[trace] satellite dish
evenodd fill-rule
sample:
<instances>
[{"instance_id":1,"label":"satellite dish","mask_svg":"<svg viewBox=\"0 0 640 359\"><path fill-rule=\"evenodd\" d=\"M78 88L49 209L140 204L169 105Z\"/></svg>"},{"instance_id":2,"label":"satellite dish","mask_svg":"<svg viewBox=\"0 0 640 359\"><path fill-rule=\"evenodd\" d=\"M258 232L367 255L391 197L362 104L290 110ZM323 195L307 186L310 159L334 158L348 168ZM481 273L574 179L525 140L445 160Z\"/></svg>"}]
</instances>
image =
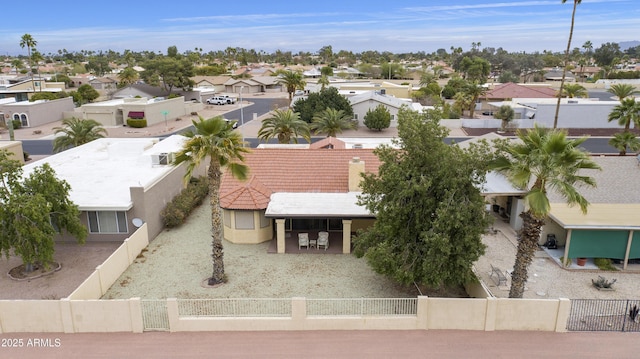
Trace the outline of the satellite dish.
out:
<instances>
[{"instance_id":1,"label":"satellite dish","mask_svg":"<svg viewBox=\"0 0 640 359\"><path fill-rule=\"evenodd\" d=\"M144 223L144 221L142 219L138 218L133 218L132 221L133 225L137 228L140 228Z\"/></svg>"}]
</instances>

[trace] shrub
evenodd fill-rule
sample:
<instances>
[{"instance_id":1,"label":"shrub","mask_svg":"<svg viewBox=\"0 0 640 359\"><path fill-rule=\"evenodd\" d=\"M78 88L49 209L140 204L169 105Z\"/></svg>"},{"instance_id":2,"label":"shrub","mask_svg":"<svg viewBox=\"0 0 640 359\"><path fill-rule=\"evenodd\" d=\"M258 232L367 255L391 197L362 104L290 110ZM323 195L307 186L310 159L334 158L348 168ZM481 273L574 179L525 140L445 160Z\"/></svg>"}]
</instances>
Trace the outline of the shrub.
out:
<instances>
[{"instance_id":1,"label":"shrub","mask_svg":"<svg viewBox=\"0 0 640 359\"><path fill-rule=\"evenodd\" d=\"M594 263L600 270L611 271L617 271L617 268L613 266L611 259L607 258L596 258L594 259Z\"/></svg>"},{"instance_id":2,"label":"shrub","mask_svg":"<svg viewBox=\"0 0 640 359\"><path fill-rule=\"evenodd\" d=\"M197 178L192 178L186 188L182 190L179 194L172 199L161 212L161 217L165 227L171 228L176 227L182 224L193 210L195 208L200 205L209 192L207 177L199 177Z\"/></svg>"},{"instance_id":3,"label":"shrub","mask_svg":"<svg viewBox=\"0 0 640 359\"><path fill-rule=\"evenodd\" d=\"M372 130L380 131L389 127L391 121L391 117L390 113L384 105L378 105L374 110L369 109L364 117L364 121L363 122L366 127Z\"/></svg>"},{"instance_id":4,"label":"shrub","mask_svg":"<svg viewBox=\"0 0 640 359\"><path fill-rule=\"evenodd\" d=\"M142 128L147 127L147 123L146 118L138 119L127 118L127 126L135 128Z\"/></svg>"},{"instance_id":5,"label":"shrub","mask_svg":"<svg viewBox=\"0 0 640 359\"><path fill-rule=\"evenodd\" d=\"M13 129L20 129L22 126L22 122L19 120L14 119L13 121L12 119Z\"/></svg>"}]
</instances>

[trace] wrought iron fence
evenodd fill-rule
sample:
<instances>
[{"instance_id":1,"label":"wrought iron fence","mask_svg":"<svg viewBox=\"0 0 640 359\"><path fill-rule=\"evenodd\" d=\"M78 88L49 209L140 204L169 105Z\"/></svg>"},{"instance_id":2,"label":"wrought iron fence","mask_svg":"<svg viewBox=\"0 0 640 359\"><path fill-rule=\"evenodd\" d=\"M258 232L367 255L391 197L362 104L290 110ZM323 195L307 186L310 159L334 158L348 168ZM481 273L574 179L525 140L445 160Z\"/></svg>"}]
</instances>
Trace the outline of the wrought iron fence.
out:
<instances>
[{"instance_id":1,"label":"wrought iron fence","mask_svg":"<svg viewBox=\"0 0 640 359\"><path fill-rule=\"evenodd\" d=\"M567 329L571 331L609 331L640 332L640 300L611 300L589 299L571 299L571 311L567 325Z\"/></svg>"},{"instance_id":2,"label":"wrought iron fence","mask_svg":"<svg viewBox=\"0 0 640 359\"><path fill-rule=\"evenodd\" d=\"M306 299L307 311L307 315L316 316L408 316L413 316L417 315L417 298L350 298L346 299Z\"/></svg>"},{"instance_id":3,"label":"wrought iron fence","mask_svg":"<svg viewBox=\"0 0 640 359\"><path fill-rule=\"evenodd\" d=\"M182 316L200 316L223 317L287 317L291 316L291 299L246 299L242 298L234 299L226 299L181 299L177 300L178 308L178 314Z\"/></svg>"},{"instance_id":4,"label":"wrought iron fence","mask_svg":"<svg viewBox=\"0 0 640 359\"><path fill-rule=\"evenodd\" d=\"M143 324L144 331L167 331L170 329L167 309L167 303L166 299L160 299L156 300L141 300L141 305Z\"/></svg>"}]
</instances>

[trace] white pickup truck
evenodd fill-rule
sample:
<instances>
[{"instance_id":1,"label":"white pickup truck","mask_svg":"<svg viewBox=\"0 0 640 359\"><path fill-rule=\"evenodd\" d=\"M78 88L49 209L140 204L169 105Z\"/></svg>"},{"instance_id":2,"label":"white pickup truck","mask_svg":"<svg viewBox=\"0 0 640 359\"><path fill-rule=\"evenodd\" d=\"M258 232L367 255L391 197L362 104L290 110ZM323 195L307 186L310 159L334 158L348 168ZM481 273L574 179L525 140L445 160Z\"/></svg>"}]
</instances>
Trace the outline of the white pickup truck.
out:
<instances>
[{"instance_id":1,"label":"white pickup truck","mask_svg":"<svg viewBox=\"0 0 640 359\"><path fill-rule=\"evenodd\" d=\"M216 97L212 97L206 100L207 104L214 105L223 105L228 103L227 98L219 96L214 96Z\"/></svg>"},{"instance_id":2,"label":"white pickup truck","mask_svg":"<svg viewBox=\"0 0 640 359\"><path fill-rule=\"evenodd\" d=\"M220 97L226 98L227 102L227 104L235 104L236 102L236 98L232 97L228 95L220 95Z\"/></svg>"}]
</instances>

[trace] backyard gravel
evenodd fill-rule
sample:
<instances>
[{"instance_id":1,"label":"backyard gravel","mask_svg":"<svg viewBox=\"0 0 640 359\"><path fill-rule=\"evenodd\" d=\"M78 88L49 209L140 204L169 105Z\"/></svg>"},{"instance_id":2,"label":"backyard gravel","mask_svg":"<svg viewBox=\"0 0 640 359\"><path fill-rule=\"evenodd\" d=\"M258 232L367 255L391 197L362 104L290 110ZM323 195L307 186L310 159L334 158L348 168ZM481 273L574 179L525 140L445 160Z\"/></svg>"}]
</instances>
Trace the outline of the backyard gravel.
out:
<instances>
[{"instance_id":1,"label":"backyard gravel","mask_svg":"<svg viewBox=\"0 0 640 359\"><path fill-rule=\"evenodd\" d=\"M146 299L183 298L286 298L296 297L317 298L387 298L414 297L419 294L414 287L403 287L373 272L364 259L359 259L352 255L334 254L267 254L268 243L239 245L224 241L224 264L228 282L214 288L203 287L203 282L211 275L212 267L211 261L210 208L204 203L193 212L186 223L176 229L164 230L123 274L102 298L107 299L139 297Z\"/></svg>"}]
</instances>

